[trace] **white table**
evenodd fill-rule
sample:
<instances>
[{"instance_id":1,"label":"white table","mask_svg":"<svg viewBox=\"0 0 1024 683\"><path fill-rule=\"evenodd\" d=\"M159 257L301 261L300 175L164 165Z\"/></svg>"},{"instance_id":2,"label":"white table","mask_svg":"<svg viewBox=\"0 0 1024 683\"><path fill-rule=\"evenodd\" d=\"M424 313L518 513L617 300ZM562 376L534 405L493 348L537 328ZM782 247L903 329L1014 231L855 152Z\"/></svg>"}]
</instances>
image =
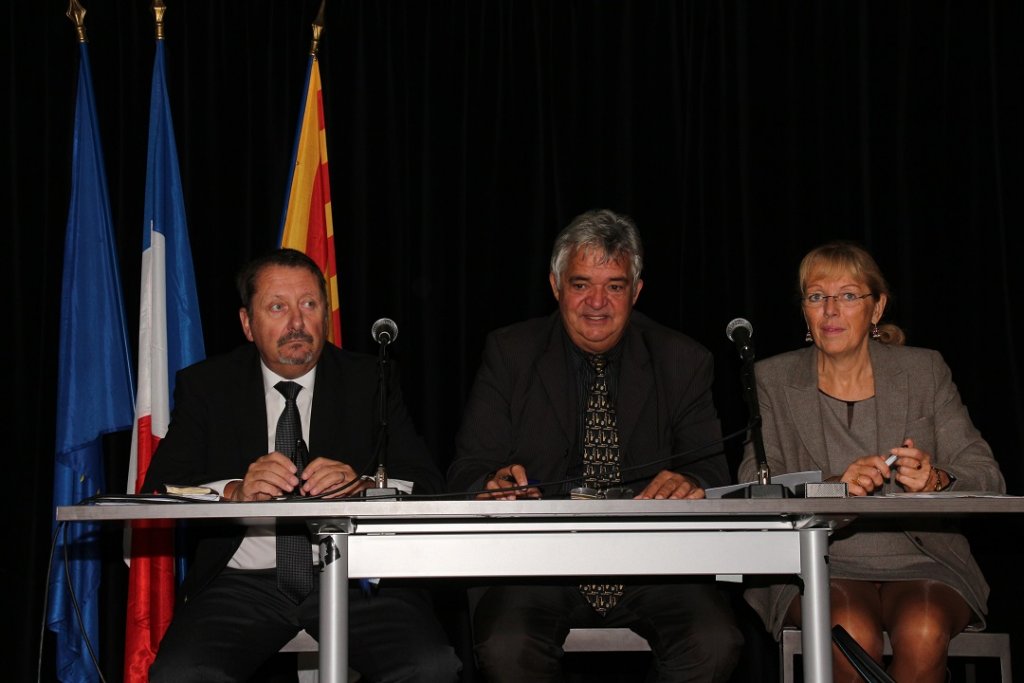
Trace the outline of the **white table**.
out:
<instances>
[{"instance_id":1,"label":"white table","mask_svg":"<svg viewBox=\"0 0 1024 683\"><path fill-rule=\"evenodd\" d=\"M952 515L1024 512L1024 499L1013 497L989 498L893 498L661 501L610 500L468 501L434 501L366 499L343 501L279 501L263 503L156 503L59 507L58 521L153 519L224 519L243 524L263 523L276 518L306 518L319 538L322 563L319 666L321 681L345 681L348 661L348 579L353 578L513 577L518 576L790 574L802 577L804 680L832 681L832 669L827 555L830 530L864 516Z\"/></svg>"}]
</instances>

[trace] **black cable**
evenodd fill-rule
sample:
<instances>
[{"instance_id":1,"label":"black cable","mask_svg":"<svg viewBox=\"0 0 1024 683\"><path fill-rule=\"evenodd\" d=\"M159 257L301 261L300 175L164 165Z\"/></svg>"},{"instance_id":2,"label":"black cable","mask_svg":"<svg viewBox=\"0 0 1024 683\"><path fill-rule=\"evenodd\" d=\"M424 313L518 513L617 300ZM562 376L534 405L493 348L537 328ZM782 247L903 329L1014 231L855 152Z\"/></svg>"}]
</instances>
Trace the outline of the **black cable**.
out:
<instances>
[{"instance_id":1,"label":"black cable","mask_svg":"<svg viewBox=\"0 0 1024 683\"><path fill-rule=\"evenodd\" d=\"M74 590L69 565L67 522L62 521L58 523L54 533L48 560L46 588L44 592L42 625L40 635L39 654L37 668L37 682L41 682L41 674L45 635L48 618L49 586L58 534L62 532L63 540L63 553L65 580L71 602L75 612L80 632L100 681L106 683L105 679L85 628L84 622Z\"/></svg>"},{"instance_id":2,"label":"black cable","mask_svg":"<svg viewBox=\"0 0 1024 683\"><path fill-rule=\"evenodd\" d=\"M66 522L59 522L53 533L47 565L46 581L43 598L42 619L39 641L39 652L37 666L37 683L41 683L41 673L44 649L45 635L48 619L48 608L50 579L53 567L53 561L58 535Z\"/></svg>"},{"instance_id":3,"label":"black cable","mask_svg":"<svg viewBox=\"0 0 1024 683\"><path fill-rule=\"evenodd\" d=\"M582 477L576 476L559 480L523 485L506 487L501 489L484 489L452 494L427 494L415 497L434 499L475 497L482 494L506 493L512 491L525 490L529 488L552 488L580 482ZM709 442L687 450L673 454L665 458L628 467L620 470L624 473L672 462L678 459L720 444L726 443L739 436L745 435L749 428L749 424L741 429ZM694 462L715 456L723 452L717 450L700 458Z\"/></svg>"},{"instance_id":4,"label":"black cable","mask_svg":"<svg viewBox=\"0 0 1024 683\"><path fill-rule=\"evenodd\" d=\"M210 500L192 497L187 495L171 494L143 494L110 493L106 494L99 494L79 501L76 505L91 505L109 503L133 503L137 504L158 503L172 504L183 503L206 503L215 504L223 501L217 500Z\"/></svg>"},{"instance_id":5,"label":"black cable","mask_svg":"<svg viewBox=\"0 0 1024 683\"><path fill-rule=\"evenodd\" d=\"M749 423L747 426L708 443L667 457L659 460L635 465L629 467L621 468L620 472L624 474L633 471L671 462L681 457L692 454L719 444L724 444L739 436L746 434L750 427ZM716 450L692 462L697 462L714 456L724 452Z\"/></svg>"},{"instance_id":6,"label":"black cable","mask_svg":"<svg viewBox=\"0 0 1024 683\"><path fill-rule=\"evenodd\" d=\"M164 494L160 495L106 494L83 500L79 505L100 502L203 502L217 503L222 501L210 501L194 499L187 496ZM623 474L668 463L717 445L726 443L749 432L750 424L742 428L712 441L658 460L622 468ZM496 493L491 489L482 489L465 492L449 492L433 494L407 494L401 491L392 496L376 496L372 500L462 500L482 494ZM370 458L359 477L314 496L292 496L276 498L267 502L297 502L322 500L357 485L375 467L374 459ZM552 488L580 482L581 478L577 476L552 481L502 488L503 492L523 490L530 488ZM701 460L718 455L723 451L717 450L698 459ZM352 502L365 499L352 497L347 497L344 502ZM556 499L562 496L549 496L548 499Z\"/></svg>"},{"instance_id":7,"label":"black cable","mask_svg":"<svg viewBox=\"0 0 1024 683\"><path fill-rule=\"evenodd\" d=\"M65 523L63 533L63 550L65 578L69 594L79 627L82 636L101 683L106 683L92 645L85 628L84 621L74 590L69 565L69 561L67 531L68 527Z\"/></svg>"}]
</instances>

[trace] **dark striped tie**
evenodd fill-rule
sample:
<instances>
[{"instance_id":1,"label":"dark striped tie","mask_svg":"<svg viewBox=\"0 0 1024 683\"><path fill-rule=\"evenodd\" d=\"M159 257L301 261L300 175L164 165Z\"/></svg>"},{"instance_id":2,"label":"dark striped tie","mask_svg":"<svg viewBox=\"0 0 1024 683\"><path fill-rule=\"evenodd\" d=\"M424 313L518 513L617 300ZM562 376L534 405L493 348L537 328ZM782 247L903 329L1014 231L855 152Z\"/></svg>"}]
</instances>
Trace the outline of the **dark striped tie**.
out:
<instances>
[{"instance_id":1,"label":"dark striped tie","mask_svg":"<svg viewBox=\"0 0 1024 683\"><path fill-rule=\"evenodd\" d=\"M315 584L315 572L312 560L311 541L304 523L286 522L282 520L277 523L276 543L277 557L277 579L279 589L297 604L312 591ZM275 449L291 458L297 467L297 474L300 475L305 465L301 422L295 398L303 387L295 382L283 381L276 384L275 388L285 397L286 405L279 419L275 434Z\"/></svg>"},{"instance_id":2,"label":"dark striped tie","mask_svg":"<svg viewBox=\"0 0 1024 683\"><path fill-rule=\"evenodd\" d=\"M583 482L586 487L604 489L621 483L620 454L615 409L610 400L606 376L607 358L602 355L594 355L589 360L597 374L588 394L585 412L583 448ZM580 591L593 609L603 616L616 605L624 589L623 584L605 584L594 583L580 585Z\"/></svg>"}]
</instances>

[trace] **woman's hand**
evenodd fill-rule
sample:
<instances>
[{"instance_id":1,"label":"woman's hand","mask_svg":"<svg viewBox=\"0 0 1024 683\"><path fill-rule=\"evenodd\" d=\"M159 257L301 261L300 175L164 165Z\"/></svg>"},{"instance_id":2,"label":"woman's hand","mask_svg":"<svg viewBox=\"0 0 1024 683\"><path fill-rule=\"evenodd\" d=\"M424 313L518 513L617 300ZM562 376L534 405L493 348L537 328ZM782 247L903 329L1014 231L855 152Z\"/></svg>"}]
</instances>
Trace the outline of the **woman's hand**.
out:
<instances>
[{"instance_id":1,"label":"woman's hand","mask_svg":"<svg viewBox=\"0 0 1024 683\"><path fill-rule=\"evenodd\" d=\"M891 474L890 468L881 455L871 455L859 458L849 465L845 472L840 476L839 481L847 484L848 494L855 496L865 496L882 487Z\"/></svg>"},{"instance_id":2,"label":"woman's hand","mask_svg":"<svg viewBox=\"0 0 1024 683\"><path fill-rule=\"evenodd\" d=\"M915 447L912 439L907 438L902 447L890 449L890 453L898 457L893 466L897 473L895 479L907 492L933 491L936 487L936 479L939 475L937 470L932 466L931 455Z\"/></svg>"}]
</instances>

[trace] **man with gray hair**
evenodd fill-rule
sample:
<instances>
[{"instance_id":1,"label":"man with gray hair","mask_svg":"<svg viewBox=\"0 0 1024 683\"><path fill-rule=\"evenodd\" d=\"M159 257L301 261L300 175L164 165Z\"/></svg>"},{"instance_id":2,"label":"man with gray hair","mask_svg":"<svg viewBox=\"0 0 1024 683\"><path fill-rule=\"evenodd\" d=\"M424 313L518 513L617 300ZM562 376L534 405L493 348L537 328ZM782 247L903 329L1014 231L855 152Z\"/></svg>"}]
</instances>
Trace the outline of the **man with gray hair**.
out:
<instances>
[{"instance_id":1,"label":"man with gray hair","mask_svg":"<svg viewBox=\"0 0 1024 683\"><path fill-rule=\"evenodd\" d=\"M633 220L608 210L595 210L577 216L556 238L551 259L550 283L559 312L490 333L457 439L457 453L448 473L449 490L472 492L480 500L581 496L653 499L703 499L705 488L728 483L728 470L720 442L721 432L712 398L712 355L693 339L658 324L632 309L642 289L643 248ZM727 601L711 578L653 582L643 578L603 577L542 585L505 583L472 593L475 650L483 675L489 681L561 681L561 647L571 627L629 627L648 640L653 653L654 681L725 681L735 666L742 640Z\"/></svg>"}]
</instances>

